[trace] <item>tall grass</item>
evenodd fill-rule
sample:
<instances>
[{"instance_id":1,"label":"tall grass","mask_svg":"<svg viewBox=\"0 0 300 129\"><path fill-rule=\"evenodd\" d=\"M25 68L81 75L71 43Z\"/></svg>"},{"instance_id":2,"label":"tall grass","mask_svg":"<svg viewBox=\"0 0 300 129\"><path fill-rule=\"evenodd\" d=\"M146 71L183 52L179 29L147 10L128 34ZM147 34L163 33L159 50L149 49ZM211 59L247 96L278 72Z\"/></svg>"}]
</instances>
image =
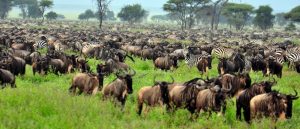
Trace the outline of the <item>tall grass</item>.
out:
<instances>
[{"instance_id":1,"label":"tall grass","mask_svg":"<svg viewBox=\"0 0 300 129\"><path fill-rule=\"evenodd\" d=\"M259 120L250 125L235 119L235 103L234 99L228 100L228 108L224 116L219 116L215 113L210 117L205 113L201 113L198 119L194 120L190 120L190 115L187 110L181 109L173 113L167 113L162 107L153 108L147 113L143 113L141 117L137 115L137 93L140 88L144 86L149 86L153 84L153 78L156 74L159 80L171 80L169 76L173 76L176 82L185 82L200 75L196 68L189 69L182 61L180 67L175 70L167 72L159 70L155 70L152 61L143 61L135 57L135 62L127 61L126 63L130 65L138 73L133 78L134 83L133 85L134 93L128 97L123 113L120 108L111 102L102 100L101 93L95 96L87 96L83 95L77 96L73 96L68 93L68 89L71 83L71 79L76 73L58 76L51 74L44 76L32 74L32 70L30 66L26 66L26 75L17 77L17 89L6 88L0 91L0 128L19 128L23 129L42 128L54 128L65 129L76 128L81 129L85 128L92 129L100 129L115 128L119 129L126 128L149 128L153 129L170 128L198 128L221 129L241 128L268 129L273 127L271 120L267 119ZM299 91L299 86L300 82L298 74L285 68L282 79L278 79L278 84L273 88L285 93L292 93L294 87ZM293 112L293 118L286 121L279 121L276 126L279 128L299 128L300 102L300 100L294 101ZM252 81L257 81L266 80L261 73L251 73ZM209 74L210 78L218 75L216 67L218 60L213 60L213 68ZM95 67L100 61L91 58L88 63L92 66L92 70L95 71ZM105 78L105 85L113 80L116 76L112 75Z\"/></svg>"}]
</instances>

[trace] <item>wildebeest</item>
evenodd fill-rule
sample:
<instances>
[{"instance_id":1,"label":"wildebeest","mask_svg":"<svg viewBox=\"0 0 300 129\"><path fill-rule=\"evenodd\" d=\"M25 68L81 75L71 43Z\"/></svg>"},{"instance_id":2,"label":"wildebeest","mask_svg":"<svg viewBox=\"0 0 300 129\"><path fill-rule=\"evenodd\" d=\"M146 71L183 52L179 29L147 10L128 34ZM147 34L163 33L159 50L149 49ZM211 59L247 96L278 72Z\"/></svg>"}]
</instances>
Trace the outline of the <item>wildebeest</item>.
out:
<instances>
[{"instance_id":1,"label":"wildebeest","mask_svg":"<svg viewBox=\"0 0 300 129\"><path fill-rule=\"evenodd\" d=\"M225 102L227 92L228 92L232 89L230 88L228 89L222 88L219 86L217 85L211 88L199 91L198 96L197 94L196 105L196 112L198 113L202 110L206 112L208 111L210 114L212 111L217 112L221 112L221 108L222 109L222 113L225 113L226 107L226 100Z\"/></svg>"},{"instance_id":2,"label":"wildebeest","mask_svg":"<svg viewBox=\"0 0 300 129\"><path fill-rule=\"evenodd\" d=\"M112 82L105 86L103 90L104 98L108 98L111 97L116 100L120 102L121 102L122 108L122 110L125 105L126 99L126 98L128 94L132 94L133 93L132 82L132 76L136 75L135 74L135 71L132 69L128 70L119 70L116 74L117 78Z\"/></svg>"},{"instance_id":3,"label":"wildebeest","mask_svg":"<svg viewBox=\"0 0 300 129\"><path fill-rule=\"evenodd\" d=\"M203 57L197 64L197 68L201 75L205 74L204 73L208 72L208 66L209 68L208 63L208 59Z\"/></svg>"},{"instance_id":4,"label":"wildebeest","mask_svg":"<svg viewBox=\"0 0 300 129\"><path fill-rule=\"evenodd\" d=\"M297 73L300 73L300 62L296 62L295 65L295 66Z\"/></svg>"},{"instance_id":5,"label":"wildebeest","mask_svg":"<svg viewBox=\"0 0 300 129\"><path fill-rule=\"evenodd\" d=\"M61 74L62 74L66 72L64 68L64 62L60 59L51 59L49 63L50 66L53 71L57 76L59 72Z\"/></svg>"},{"instance_id":6,"label":"wildebeest","mask_svg":"<svg viewBox=\"0 0 300 129\"><path fill-rule=\"evenodd\" d=\"M15 75L24 75L26 70L26 63L24 59L17 57L15 57L10 55L7 57L2 57L2 60L0 64L2 68L3 68L10 71L11 72Z\"/></svg>"},{"instance_id":7,"label":"wildebeest","mask_svg":"<svg viewBox=\"0 0 300 129\"><path fill-rule=\"evenodd\" d=\"M72 80L72 84L70 88L69 89L70 92L75 93L76 93L76 88L80 89L79 90L78 94L83 94L81 93L90 94L96 94L97 91L102 89L103 85L104 75L105 75L105 71L103 71L103 67L105 67L101 64L100 64L98 65L97 66L97 75L89 73L80 73L74 76Z\"/></svg>"},{"instance_id":8,"label":"wildebeest","mask_svg":"<svg viewBox=\"0 0 300 129\"><path fill-rule=\"evenodd\" d=\"M282 76L282 73L283 65L280 63L276 61L276 57L269 57L268 64L268 69L270 70L270 74L275 75L279 78L283 77Z\"/></svg>"},{"instance_id":9,"label":"wildebeest","mask_svg":"<svg viewBox=\"0 0 300 129\"><path fill-rule=\"evenodd\" d=\"M143 109L143 105L144 103L149 106L154 106L159 105L161 106L165 104L166 106L167 104L167 111L170 107L169 102L169 91L168 87L169 85L174 83L174 80L172 76L172 82L160 81L156 81L155 77L154 80L154 86L147 86L140 89L138 93L138 114L141 115Z\"/></svg>"},{"instance_id":10,"label":"wildebeest","mask_svg":"<svg viewBox=\"0 0 300 129\"><path fill-rule=\"evenodd\" d=\"M47 57L42 57L37 59L37 60L33 62L32 67L33 74L34 76L37 71L39 74L47 75L47 74L49 70L49 66L50 58L46 56Z\"/></svg>"},{"instance_id":11,"label":"wildebeest","mask_svg":"<svg viewBox=\"0 0 300 129\"><path fill-rule=\"evenodd\" d=\"M120 70L128 70L129 68L129 66L125 63L117 61L113 59L108 59L105 63L108 67L109 68L109 72L111 73L116 72Z\"/></svg>"},{"instance_id":12,"label":"wildebeest","mask_svg":"<svg viewBox=\"0 0 300 129\"><path fill-rule=\"evenodd\" d=\"M158 57L157 60L156 58L154 62L155 68L158 68L162 70L166 70L166 71L171 69L171 67L175 68L179 67L177 65L177 58L173 56L168 55L164 57Z\"/></svg>"},{"instance_id":13,"label":"wildebeest","mask_svg":"<svg viewBox=\"0 0 300 129\"><path fill-rule=\"evenodd\" d=\"M232 61L228 59L224 58L221 58L219 63L218 66L218 73L221 74L231 73L238 72L243 72L243 71L245 67L245 58L242 54L238 53L236 54L235 54L232 60Z\"/></svg>"},{"instance_id":14,"label":"wildebeest","mask_svg":"<svg viewBox=\"0 0 300 129\"><path fill-rule=\"evenodd\" d=\"M243 109L243 112L245 121L249 122L250 120L250 101L254 96L265 93L271 92L271 90L272 86L276 83L275 78L272 82L270 81L265 81L260 83L256 83L252 84L252 86L247 88L240 93L236 100L236 118L241 120L241 109Z\"/></svg>"},{"instance_id":15,"label":"wildebeest","mask_svg":"<svg viewBox=\"0 0 300 129\"><path fill-rule=\"evenodd\" d=\"M4 69L0 69L0 81L3 89L5 86L5 85L10 84L12 88L16 88L15 80L15 76L9 71Z\"/></svg>"},{"instance_id":16,"label":"wildebeest","mask_svg":"<svg viewBox=\"0 0 300 129\"><path fill-rule=\"evenodd\" d=\"M266 62L261 54L256 54L258 55L254 56L252 60L251 59L252 69L254 72L261 71L262 71L262 72L265 77L267 73L267 69L268 65L267 67L267 62Z\"/></svg>"},{"instance_id":17,"label":"wildebeest","mask_svg":"<svg viewBox=\"0 0 300 129\"><path fill-rule=\"evenodd\" d=\"M293 100L295 100L299 98L296 90L293 91L295 91L295 95L290 95L292 94L287 95L280 93L277 91L273 91L269 93L266 93L258 95L252 98L250 102L250 110L251 118L259 118L264 116L265 117L271 117L275 119L280 118L280 119L284 119L288 118L288 119L292 117L292 112Z\"/></svg>"},{"instance_id":18,"label":"wildebeest","mask_svg":"<svg viewBox=\"0 0 300 129\"><path fill-rule=\"evenodd\" d=\"M210 87L215 82L211 80L204 80L200 78L195 78L193 79L188 81L183 84L174 84L170 89L169 87L170 99L170 105L172 109L173 110L179 108L186 108L189 112L194 113L195 109L195 103L198 92L205 89Z\"/></svg>"},{"instance_id":19,"label":"wildebeest","mask_svg":"<svg viewBox=\"0 0 300 129\"><path fill-rule=\"evenodd\" d=\"M251 85L251 79L248 73L238 73L237 75L231 74L227 74L223 75L216 80L221 83L215 84L221 86L222 88L229 89L229 87L231 87L230 90L231 89L228 93L230 97L237 95L238 93L246 88L250 87Z\"/></svg>"}]
</instances>

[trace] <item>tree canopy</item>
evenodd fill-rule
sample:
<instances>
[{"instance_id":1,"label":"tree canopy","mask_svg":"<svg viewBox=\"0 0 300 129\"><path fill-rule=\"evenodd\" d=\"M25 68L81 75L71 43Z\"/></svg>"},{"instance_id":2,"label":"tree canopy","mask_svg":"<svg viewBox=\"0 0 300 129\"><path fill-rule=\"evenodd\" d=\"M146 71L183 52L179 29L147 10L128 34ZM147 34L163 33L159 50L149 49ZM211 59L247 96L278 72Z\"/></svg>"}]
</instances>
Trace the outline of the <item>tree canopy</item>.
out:
<instances>
[{"instance_id":1,"label":"tree canopy","mask_svg":"<svg viewBox=\"0 0 300 129\"><path fill-rule=\"evenodd\" d=\"M241 4L231 3L227 3L224 8L223 16L224 14L227 18L227 20L230 25L234 25L238 31L239 30L242 29L246 24L250 18L250 16L253 12L254 7L248 4Z\"/></svg>"},{"instance_id":2,"label":"tree canopy","mask_svg":"<svg viewBox=\"0 0 300 129\"><path fill-rule=\"evenodd\" d=\"M49 12L44 16L49 20L54 20L58 18L58 14L55 12L51 11Z\"/></svg>"},{"instance_id":3,"label":"tree canopy","mask_svg":"<svg viewBox=\"0 0 300 129\"><path fill-rule=\"evenodd\" d=\"M82 12L78 17L78 19L83 20L88 20L95 17L95 16L94 12L90 9L86 10L83 14Z\"/></svg>"},{"instance_id":4,"label":"tree canopy","mask_svg":"<svg viewBox=\"0 0 300 129\"><path fill-rule=\"evenodd\" d=\"M43 18L42 23L44 20L44 14L47 8L51 8L53 5L53 1L51 0L41 0L39 3L40 8L42 16L43 16Z\"/></svg>"},{"instance_id":5,"label":"tree canopy","mask_svg":"<svg viewBox=\"0 0 300 129\"><path fill-rule=\"evenodd\" d=\"M298 6L294 8L289 12L285 15L285 18L295 22L300 22L300 6Z\"/></svg>"},{"instance_id":6,"label":"tree canopy","mask_svg":"<svg viewBox=\"0 0 300 129\"><path fill-rule=\"evenodd\" d=\"M140 4L135 4L133 5L127 5L121 9L122 10L118 13L118 17L123 21L126 21L130 23L134 23L141 22L146 16L147 18L148 12L145 10L144 10Z\"/></svg>"},{"instance_id":7,"label":"tree canopy","mask_svg":"<svg viewBox=\"0 0 300 129\"><path fill-rule=\"evenodd\" d=\"M194 25L197 12L199 8L209 3L211 1L209 0L168 0L167 3L164 4L163 9L168 12L172 14L174 16L176 16L179 21L178 21L181 25L182 30L185 29L190 28Z\"/></svg>"},{"instance_id":8,"label":"tree canopy","mask_svg":"<svg viewBox=\"0 0 300 129\"><path fill-rule=\"evenodd\" d=\"M269 6L267 5L265 6L261 6L255 11L256 15L253 22L254 22L254 25L259 27L260 29L265 30L270 28L273 27L274 20L275 16L273 15L272 14L273 9Z\"/></svg>"},{"instance_id":9,"label":"tree canopy","mask_svg":"<svg viewBox=\"0 0 300 129\"><path fill-rule=\"evenodd\" d=\"M283 13L278 13L276 14L275 15L275 21L278 25L283 26L287 24L287 20L285 19L285 15L287 14Z\"/></svg>"},{"instance_id":10,"label":"tree canopy","mask_svg":"<svg viewBox=\"0 0 300 129\"><path fill-rule=\"evenodd\" d=\"M0 19L3 19L7 17L8 13L11 9L13 5L13 0L0 0Z\"/></svg>"}]
</instances>

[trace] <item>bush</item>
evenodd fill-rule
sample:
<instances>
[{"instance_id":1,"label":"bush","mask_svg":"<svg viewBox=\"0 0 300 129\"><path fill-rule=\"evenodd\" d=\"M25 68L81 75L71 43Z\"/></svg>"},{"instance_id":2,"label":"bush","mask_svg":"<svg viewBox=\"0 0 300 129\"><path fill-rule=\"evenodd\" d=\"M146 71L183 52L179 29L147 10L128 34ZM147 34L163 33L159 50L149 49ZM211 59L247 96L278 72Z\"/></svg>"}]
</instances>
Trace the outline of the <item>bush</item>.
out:
<instances>
[{"instance_id":1,"label":"bush","mask_svg":"<svg viewBox=\"0 0 300 129\"><path fill-rule=\"evenodd\" d=\"M288 24L285 28L286 31L292 31L296 30L296 26L292 23Z\"/></svg>"}]
</instances>

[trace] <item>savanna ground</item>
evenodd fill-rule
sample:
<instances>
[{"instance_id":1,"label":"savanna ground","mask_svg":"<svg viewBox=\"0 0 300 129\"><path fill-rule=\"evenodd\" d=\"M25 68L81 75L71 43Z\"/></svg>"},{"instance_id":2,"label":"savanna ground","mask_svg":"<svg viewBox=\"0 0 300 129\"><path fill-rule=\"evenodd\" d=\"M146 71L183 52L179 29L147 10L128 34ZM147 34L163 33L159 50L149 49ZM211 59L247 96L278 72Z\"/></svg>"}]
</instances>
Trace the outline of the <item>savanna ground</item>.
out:
<instances>
[{"instance_id":1,"label":"savanna ground","mask_svg":"<svg viewBox=\"0 0 300 129\"><path fill-rule=\"evenodd\" d=\"M76 96L69 94L68 90L70 86L72 78L76 73L57 76L53 74L48 74L47 76L33 75L31 66L26 65L26 74L23 76L18 76L16 81L17 89L6 88L0 91L0 128L7 129L17 128L24 129L29 129L38 128L45 129L49 128L66 129L74 128L81 129L115 129L120 129L124 128L129 129L142 129L183 128L194 129L192 128L223 129L246 129L250 128L257 129L269 129L275 126L270 119L263 119L255 121L250 125L243 121L239 121L235 119L235 99L228 100L226 113L222 116L215 114L208 118L208 114L204 113L200 114L199 118L195 120L190 120L190 113L184 109L180 109L173 113L167 113L163 107L152 108L147 114L143 113L141 117L137 115L137 93L140 88L144 86L153 86L153 76L158 75L158 80L167 80L171 81L170 76L174 77L176 83L182 83L197 77L201 77L198 71L195 67L190 69L182 60L178 69L172 71L166 72L159 70L154 70L154 66L152 60L142 61L139 57L135 57L135 63L129 60L125 61L138 73L133 78L133 85L134 93L128 96L124 111L121 111L121 108L110 101L103 101L101 92L95 96L86 96L84 95ZM300 75L294 71L289 70L285 64L282 79L277 79L278 83L272 89L285 93L290 93L294 94L293 88L300 92ZM276 127L280 129L300 129L300 98L293 103L293 115L292 119L277 122ZM252 82L257 82L269 79L262 76L261 72L257 73L251 72ZM49 26L25 26L34 29L40 29L65 27L63 24L49 24ZM218 60L214 58L212 71L211 69L209 73L210 78L218 76L217 69ZM69 24L74 29L95 29L96 27L84 25L84 26ZM102 61L93 59L89 59L89 63L93 71L96 71L95 65ZM105 78L105 85L117 78L112 75ZM151 30L137 28L129 30L132 32L146 32ZM179 42L170 39L164 39L170 43ZM299 39L293 39L294 42L298 44L300 43ZM188 44L191 42L184 40L180 43ZM284 39L274 39L274 41L281 41ZM71 54L71 51L66 52Z\"/></svg>"},{"instance_id":2,"label":"savanna ground","mask_svg":"<svg viewBox=\"0 0 300 129\"><path fill-rule=\"evenodd\" d=\"M228 100L228 108L224 116L220 116L213 114L209 119L207 113L202 113L198 119L191 121L189 111L182 109L170 114L161 108L153 108L148 113L141 116L137 116L137 93L140 88L144 86L149 86L153 84L153 76L158 74L159 80L171 80L170 75L174 76L175 82L184 82L196 77L201 77L196 68L189 69L184 62L180 62L180 67L174 71L166 72L159 70L155 70L152 61L143 61L135 57L135 63L127 60L127 63L138 73L133 78L133 94L128 97L123 113L120 108L109 101L103 101L101 93L94 96L84 96L86 95L74 96L69 94L68 89L70 87L71 79L76 73L58 76L51 74L46 76L34 75L33 76L31 66L27 66L26 70L26 75L22 77L17 77L17 89L6 88L0 91L0 128L18 128L23 129L44 128L57 128L61 129L66 128L76 128L81 129L86 128L90 129L95 128L99 129L116 128L128 128L132 129L141 128L161 129L162 128L201 128L218 129L241 128L268 129L273 127L270 119L265 119L254 122L250 125L245 122L235 120L235 99ZM288 70L285 66L282 80L278 78L278 84L273 89L279 90L284 93L293 93L293 87L300 91L300 85L299 74L293 71ZM293 105L293 117L289 120L277 122L276 128L289 129L300 128L300 100L296 100ZM263 78L261 73L255 73L251 72L252 81L255 82L268 79L269 78ZM217 64L218 60L214 59L213 64L213 68L208 75L211 77L217 77ZM95 67L100 61L93 59L89 59L89 63L92 67L95 72ZM116 77L112 75L105 78L105 84L109 84Z\"/></svg>"}]
</instances>

